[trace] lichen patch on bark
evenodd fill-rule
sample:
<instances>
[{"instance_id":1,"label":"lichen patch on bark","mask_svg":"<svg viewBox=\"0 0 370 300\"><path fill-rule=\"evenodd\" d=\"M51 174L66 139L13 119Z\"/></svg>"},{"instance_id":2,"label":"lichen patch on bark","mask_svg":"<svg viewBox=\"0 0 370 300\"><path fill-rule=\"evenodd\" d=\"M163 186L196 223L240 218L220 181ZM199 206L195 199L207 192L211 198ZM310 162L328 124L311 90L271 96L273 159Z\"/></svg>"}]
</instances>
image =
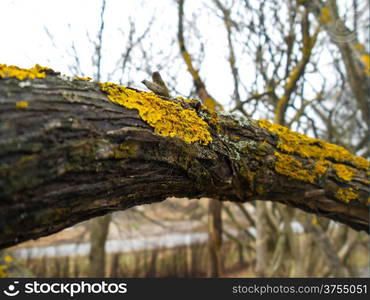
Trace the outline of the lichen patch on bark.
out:
<instances>
[{"instance_id":1,"label":"lichen patch on bark","mask_svg":"<svg viewBox=\"0 0 370 300\"><path fill-rule=\"evenodd\" d=\"M107 94L110 101L130 109L137 109L141 118L154 128L154 132L162 136L172 137L176 136L188 143L192 143L197 142L203 145L207 145L212 142L212 138L208 128L208 124L198 116L195 110L187 109L183 107L178 103L165 100L150 92L140 92L127 88L123 86L111 83L100 83L101 89Z\"/></svg>"},{"instance_id":2,"label":"lichen patch on bark","mask_svg":"<svg viewBox=\"0 0 370 300\"><path fill-rule=\"evenodd\" d=\"M38 64L37 64L33 67L29 69L20 68L16 66L3 64L0 64L0 78L16 78L19 80L41 78L45 78L46 76L46 71L52 69L45 67L43 67Z\"/></svg>"},{"instance_id":3,"label":"lichen patch on bark","mask_svg":"<svg viewBox=\"0 0 370 300\"><path fill-rule=\"evenodd\" d=\"M368 170L369 168L369 163L365 158L356 156L352 154L346 149L340 146L332 144L322 140L308 137L302 134L294 132L286 127L276 124L271 123L266 120L259 120L258 125L262 128L264 128L271 132L276 133L279 139L277 147L284 152L291 154L296 154L303 158L311 158L317 160L325 160L349 164L361 169Z\"/></svg>"},{"instance_id":4,"label":"lichen patch on bark","mask_svg":"<svg viewBox=\"0 0 370 300\"><path fill-rule=\"evenodd\" d=\"M353 200L358 199L359 196L358 193L355 192L353 188L349 187L351 188L342 188L338 189L335 195L338 199L343 201L346 203L348 203L352 201Z\"/></svg>"}]
</instances>

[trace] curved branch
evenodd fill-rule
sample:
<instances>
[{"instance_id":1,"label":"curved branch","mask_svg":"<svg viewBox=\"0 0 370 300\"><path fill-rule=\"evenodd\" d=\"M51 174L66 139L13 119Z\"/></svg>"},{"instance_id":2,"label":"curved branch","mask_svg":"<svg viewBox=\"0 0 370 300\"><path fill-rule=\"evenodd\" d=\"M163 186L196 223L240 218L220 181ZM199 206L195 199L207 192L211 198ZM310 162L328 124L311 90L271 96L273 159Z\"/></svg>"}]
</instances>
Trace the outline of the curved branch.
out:
<instances>
[{"instance_id":1,"label":"curved branch","mask_svg":"<svg viewBox=\"0 0 370 300\"><path fill-rule=\"evenodd\" d=\"M369 230L368 179L365 174L369 164L365 159L353 156L341 147L291 132L287 128L264 121L240 120L228 115L216 115L207 111L206 107L181 99L164 99L152 94L113 85L106 85L64 77L37 66L37 70L48 73L45 78L19 80L15 78L0 79L0 247L7 247L26 240L50 234L84 220L116 210L123 210L133 206L161 201L171 196L196 198L203 197L240 202L250 201L255 199L276 201L342 222L358 230ZM140 106L145 99L146 106Z\"/></svg>"}]
</instances>

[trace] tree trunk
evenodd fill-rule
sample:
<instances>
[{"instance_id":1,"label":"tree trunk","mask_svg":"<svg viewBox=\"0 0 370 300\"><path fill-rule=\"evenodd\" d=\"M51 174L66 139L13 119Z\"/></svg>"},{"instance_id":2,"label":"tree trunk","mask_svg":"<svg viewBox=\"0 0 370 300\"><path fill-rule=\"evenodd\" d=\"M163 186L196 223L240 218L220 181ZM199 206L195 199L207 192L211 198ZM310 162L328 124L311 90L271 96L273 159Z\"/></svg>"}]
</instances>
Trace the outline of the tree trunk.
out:
<instances>
[{"instance_id":1,"label":"tree trunk","mask_svg":"<svg viewBox=\"0 0 370 300\"><path fill-rule=\"evenodd\" d=\"M87 219L142 204L162 201L170 196L198 198L203 197L240 202L251 201L256 199L276 201L342 222L357 230L368 231L369 224L368 203L369 182L366 173L369 164L365 159L354 156L341 147L291 132L287 128L264 121L242 120L229 115L218 115L209 111L194 100L160 98L152 94L112 85L106 85L58 76L49 70L46 78L18 80L14 78L0 79L0 247L4 248L26 240L47 235Z\"/></svg>"},{"instance_id":2,"label":"tree trunk","mask_svg":"<svg viewBox=\"0 0 370 300\"><path fill-rule=\"evenodd\" d=\"M327 260L327 262L330 267L331 274L332 274L336 277L345 277L349 275L349 273L346 267L341 261L340 257L337 255L337 251L330 241L330 240L324 231L318 223L314 225L308 222L306 226L310 233L314 235L316 243L318 244L318 248L323 252Z\"/></svg>"},{"instance_id":3,"label":"tree trunk","mask_svg":"<svg viewBox=\"0 0 370 300\"><path fill-rule=\"evenodd\" d=\"M109 226L111 219L111 214L107 214L107 215L90 220L90 251L89 256L88 277L105 277L106 263L106 257L105 246L107 238L109 231Z\"/></svg>"},{"instance_id":4,"label":"tree trunk","mask_svg":"<svg viewBox=\"0 0 370 300\"><path fill-rule=\"evenodd\" d=\"M222 272L221 247L222 245L222 219L221 215L222 209L222 205L220 201L213 199L209 199L208 220L209 245L210 259L210 277L216 278L220 276Z\"/></svg>"},{"instance_id":5,"label":"tree trunk","mask_svg":"<svg viewBox=\"0 0 370 300\"><path fill-rule=\"evenodd\" d=\"M261 202L257 202L256 205L256 263L256 274L260 277L265 277L267 272L268 260L268 252L267 245L268 237L266 221L266 210L265 203Z\"/></svg>"}]
</instances>

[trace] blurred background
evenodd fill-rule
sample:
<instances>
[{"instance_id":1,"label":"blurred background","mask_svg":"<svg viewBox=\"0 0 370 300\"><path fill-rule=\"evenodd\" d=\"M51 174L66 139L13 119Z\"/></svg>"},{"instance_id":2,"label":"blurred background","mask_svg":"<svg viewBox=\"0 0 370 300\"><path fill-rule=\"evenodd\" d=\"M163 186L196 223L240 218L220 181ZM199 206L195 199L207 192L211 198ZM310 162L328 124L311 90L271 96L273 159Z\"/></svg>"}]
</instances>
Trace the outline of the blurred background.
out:
<instances>
[{"instance_id":1,"label":"blurred background","mask_svg":"<svg viewBox=\"0 0 370 300\"><path fill-rule=\"evenodd\" d=\"M239 116L268 119L296 131L343 146L356 154L369 158L369 106L370 76L369 35L369 0L205 0L201 1L187 0L93 0L87 1L1 0L0 34L2 42L0 49L0 63L28 68L38 63L70 76L90 77L96 81L109 81L144 90L141 80L150 78L153 71L160 71L173 96L200 98L209 107ZM257 201L243 204L223 202L211 199L180 199L172 198L160 203L136 207L87 221L47 237L17 245L0 253L0 278L6 267L12 276L64 277L369 277L369 236L363 232L357 232L344 225L276 203Z\"/></svg>"}]
</instances>

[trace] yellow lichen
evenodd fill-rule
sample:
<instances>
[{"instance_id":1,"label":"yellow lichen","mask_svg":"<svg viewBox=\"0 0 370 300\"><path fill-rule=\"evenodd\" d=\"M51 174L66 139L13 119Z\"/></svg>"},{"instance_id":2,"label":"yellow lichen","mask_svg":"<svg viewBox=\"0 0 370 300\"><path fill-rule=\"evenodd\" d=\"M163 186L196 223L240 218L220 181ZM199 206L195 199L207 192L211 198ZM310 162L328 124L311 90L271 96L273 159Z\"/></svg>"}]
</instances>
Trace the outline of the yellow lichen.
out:
<instances>
[{"instance_id":1,"label":"yellow lichen","mask_svg":"<svg viewBox=\"0 0 370 300\"><path fill-rule=\"evenodd\" d=\"M313 183L316 177L314 173L308 169L304 169L303 165L300 161L293 157L293 156L277 152L275 152L275 155L277 159L275 163L275 170L279 173L286 176L303 181Z\"/></svg>"},{"instance_id":2,"label":"yellow lichen","mask_svg":"<svg viewBox=\"0 0 370 300\"><path fill-rule=\"evenodd\" d=\"M332 15L330 9L327 7L323 7L321 10L320 16L319 17L319 21L324 24L327 24L331 22L333 18L332 19Z\"/></svg>"},{"instance_id":3,"label":"yellow lichen","mask_svg":"<svg viewBox=\"0 0 370 300\"><path fill-rule=\"evenodd\" d=\"M360 52L366 51L365 50L365 49L364 45L360 43L356 43L355 45L355 49Z\"/></svg>"},{"instance_id":4,"label":"yellow lichen","mask_svg":"<svg viewBox=\"0 0 370 300\"><path fill-rule=\"evenodd\" d=\"M0 265L0 278L4 278L8 276L7 271L6 273L7 269L7 265Z\"/></svg>"},{"instance_id":5,"label":"yellow lichen","mask_svg":"<svg viewBox=\"0 0 370 300\"><path fill-rule=\"evenodd\" d=\"M74 79L84 81L89 81L93 78L87 77L85 77L75 76Z\"/></svg>"},{"instance_id":6,"label":"yellow lichen","mask_svg":"<svg viewBox=\"0 0 370 300\"><path fill-rule=\"evenodd\" d=\"M30 104L26 101L20 101L16 102L16 107L19 108L27 108L29 105Z\"/></svg>"},{"instance_id":7,"label":"yellow lichen","mask_svg":"<svg viewBox=\"0 0 370 300\"><path fill-rule=\"evenodd\" d=\"M353 188L342 188L338 189L335 195L336 198L345 202L345 203L349 203L351 201L355 199L358 199L359 196L358 193L354 192Z\"/></svg>"},{"instance_id":8,"label":"yellow lichen","mask_svg":"<svg viewBox=\"0 0 370 300\"><path fill-rule=\"evenodd\" d=\"M264 128L278 135L279 139L277 147L284 152L297 154L303 158L312 158L316 160L324 160L335 161L341 163L346 163L365 170L369 169L369 163L365 158L352 155L349 151L342 147L337 145L331 144L322 140L308 137L304 135L294 132L283 126L271 123L266 120L259 120L258 125L262 128Z\"/></svg>"},{"instance_id":9,"label":"yellow lichen","mask_svg":"<svg viewBox=\"0 0 370 300\"><path fill-rule=\"evenodd\" d=\"M4 258L4 262L9 263L11 263L13 260L11 256L10 255L6 255Z\"/></svg>"},{"instance_id":10,"label":"yellow lichen","mask_svg":"<svg viewBox=\"0 0 370 300\"><path fill-rule=\"evenodd\" d=\"M361 60L364 66L364 73L369 76L370 76L370 56L369 54L365 54L361 56Z\"/></svg>"},{"instance_id":11,"label":"yellow lichen","mask_svg":"<svg viewBox=\"0 0 370 300\"><path fill-rule=\"evenodd\" d=\"M329 161L318 160L315 164L313 168L311 163L306 167L298 160L290 155L285 154L277 152L275 152L275 156L277 157L277 161L275 163L275 170L279 173L289 177L307 182L314 183L316 179L323 177L326 173L330 165Z\"/></svg>"},{"instance_id":12,"label":"yellow lichen","mask_svg":"<svg viewBox=\"0 0 370 300\"><path fill-rule=\"evenodd\" d=\"M315 163L315 167L314 172L318 178L319 178L325 175L331 163L325 160L320 160Z\"/></svg>"},{"instance_id":13,"label":"yellow lichen","mask_svg":"<svg viewBox=\"0 0 370 300\"><path fill-rule=\"evenodd\" d=\"M23 80L28 78L32 79L37 78L45 78L46 76L45 71L50 70L52 69L45 67L43 67L37 64L33 67L29 69L26 69L20 68L16 66L11 65L9 66L5 64L0 64L0 78L16 78L20 80Z\"/></svg>"},{"instance_id":14,"label":"yellow lichen","mask_svg":"<svg viewBox=\"0 0 370 300\"><path fill-rule=\"evenodd\" d=\"M212 112L215 112L216 111L217 103L210 97L206 97L204 100L204 104L207 108L209 110Z\"/></svg>"},{"instance_id":15,"label":"yellow lichen","mask_svg":"<svg viewBox=\"0 0 370 300\"><path fill-rule=\"evenodd\" d=\"M107 93L109 100L130 109L137 109L141 118L154 128L154 132L162 136L174 137L176 136L188 143L197 142L201 144L206 145L213 141L208 128L207 123L200 118L194 110L187 109L183 108L180 104L162 99L153 93L145 92L140 92L111 83L100 83L102 91Z\"/></svg>"},{"instance_id":16,"label":"yellow lichen","mask_svg":"<svg viewBox=\"0 0 370 300\"><path fill-rule=\"evenodd\" d=\"M333 167L338 177L345 181L351 181L355 172L356 171L352 168L342 164L333 164Z\"/></svg>"}]
</instances>

